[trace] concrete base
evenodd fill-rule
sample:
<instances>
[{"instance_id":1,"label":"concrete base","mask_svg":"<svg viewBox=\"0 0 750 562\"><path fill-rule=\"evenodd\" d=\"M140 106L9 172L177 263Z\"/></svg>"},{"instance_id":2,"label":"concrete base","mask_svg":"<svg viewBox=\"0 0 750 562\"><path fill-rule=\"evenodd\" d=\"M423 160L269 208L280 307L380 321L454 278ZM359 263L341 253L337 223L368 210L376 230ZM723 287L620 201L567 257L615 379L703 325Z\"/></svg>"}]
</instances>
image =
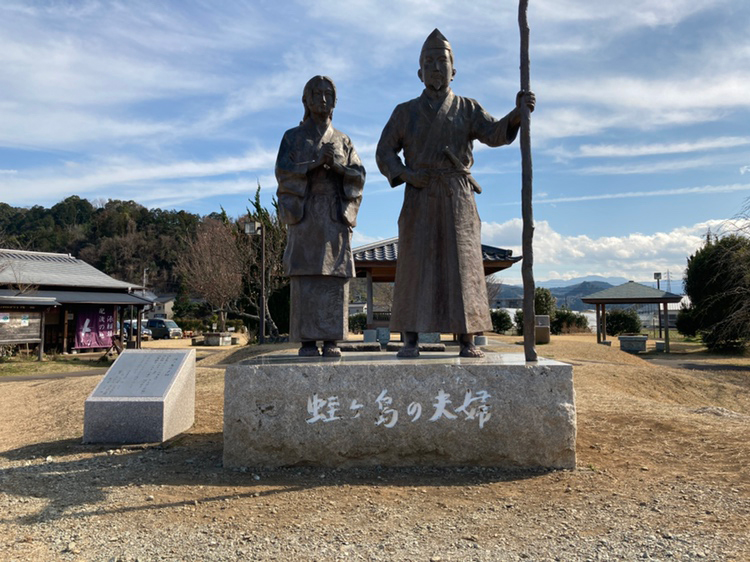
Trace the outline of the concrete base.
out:
<instances>
[{"instance_id":1,"label":"concrete base","mask_svg":"<svg viewBox=\"0 0 750 562\"><path fill-rule=\"evenodd\" d=\"M442 343L419 343L418 346L420 352L442 352L446 351L446 346ZM386 352L397 352L405 345L401 342L389 342L386 347ZM458 348L456 348L456 352L458 352Z\"/></svg>"},{"instance_id":2,"label":"concrete base","mask_svg":"<svg viewBox=\"0 0 750 562\"><path fill-rule=\"evenodd\" d=\"M376 352L381 351L381 345L376 342L371 343L367 342L339 342L338 345L342 352L366 352L364 351Z\"/></svg>"},{"instance_id":3,"label":"concrete base","mask_svg":"<svg viewBox=\"0 0 750 562\"><path fill-rule=\"evenodd\" d=\"M527 366L522 355L489 353L484 359L470 359L423 353L419 359L400 359L381 353L364 353L335 359L304 358L288 355L266 356L227 368L225 379L224 431L224 467L274 467L294 465L341 467L361 466L458 465L575 468L576 419L572 365L542 359Z\"/></svg>"},{"instance_id":4,"label":"concrete base","mask_svg":"<svg viewBox=\"0 0 750 562\"><path fill-rule=\"evenodd\" d=\"M194 424L195 402L195 350L162 350L158 351L126 350L116 361L85 402L83 443L144 443L163 442L189 429Z\"/></svg>"},{"instance_id":5,"label":"concrete base","mask_svg":"<svg viewBox=\"0 0 750 562\"><path fill-rule=\"evenodd\" d=\"M217 332L215 333L206 333L204 336L204 345L209 346L227 346L231 345L231 334L227 332Z\"/></svg>"}]
</instances>

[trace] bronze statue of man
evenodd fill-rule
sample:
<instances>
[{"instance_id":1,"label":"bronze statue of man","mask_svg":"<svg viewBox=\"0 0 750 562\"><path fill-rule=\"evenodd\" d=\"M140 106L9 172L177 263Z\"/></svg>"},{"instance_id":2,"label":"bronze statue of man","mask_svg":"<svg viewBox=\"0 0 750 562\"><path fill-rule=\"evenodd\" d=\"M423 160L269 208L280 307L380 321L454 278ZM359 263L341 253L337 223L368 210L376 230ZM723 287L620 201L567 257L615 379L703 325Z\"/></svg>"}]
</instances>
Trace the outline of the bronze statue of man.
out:
<instances>
[{"instance_id":1,"label":"bronze statue of man","mask_svg":"<svg viewBox=\"0 0 750 562\"><path fill-rule=\"evenodd\" d=\"M281 142L276 163L277 191L280 218L288 227L287 244L283 259L286 274L291 278L290 340L302 343L299 356L318 356L317 341L323 341L323 356L341 356L337 341L344 339L348 331L348 280L355 275L351 243L352 232L361 200L365 178L365 170L348 136L333 128L332 116L336 101L336 90L332 79L316 75L305 84L302 100L305 109L303 119L299 126L286 131Z\"/></svg>"},{"instance_id":2,"label":"bronze statue of man","mask_svg":"<svg viewBox=\"0 0 750 562\"><path fill-rule=\"evenodd\" d=\"M427 38L421 50L418 76L425 86L421 96L397 106L383 130L376 153L378 167L393 187L406 182L403 205L399 219L399 249L390 328L404 333L404 345L398 355L402 357L418 357L418 332L458 333L461 357L482 357L484 353L473 344L473 334L492 329L487 296L481 249L481 225L474 198L482 190L471 174L473 141L477 140L492 147L508 144L515 140L520 124L520 107L523 103L533 110L535 98L532 92L520 92L516 99L516 107L500 120L493 118L475 100L455 95L449 86L455 74L451 45L436 28ZM398 155L403 150L404 160Z\"/></svg>"}]
</instances>

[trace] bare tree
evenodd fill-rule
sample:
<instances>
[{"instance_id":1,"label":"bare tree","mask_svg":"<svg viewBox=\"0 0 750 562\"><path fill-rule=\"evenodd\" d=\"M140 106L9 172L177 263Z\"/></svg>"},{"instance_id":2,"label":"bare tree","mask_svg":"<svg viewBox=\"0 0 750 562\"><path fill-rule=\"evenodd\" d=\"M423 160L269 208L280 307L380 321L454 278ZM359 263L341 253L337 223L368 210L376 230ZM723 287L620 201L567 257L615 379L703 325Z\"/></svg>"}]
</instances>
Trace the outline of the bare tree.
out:
<instances>
[{"instance_id":1,"label":"bare tree","mask_svg":"<svg viewBox=\"0 0 750 562\"><path fill-rule=\"evenodd\" d=\"M178 271L183 274L187 285L191 291L201 296L213 307L218 310L220 330L224 331L226 327L226 313L230 306L242 293L242 275L244 260L240 252L232 225L222 221L213 219L205 219L199 228L195 239L187 241L187 251L178 259Z\"/></svg>"},{"instance_id":2,"label":"bare tree","mask_svg":"<svg viewBox=\"0 0 750 562\"><path fill-rule=\"evenodd\" d=\"M490 308L493 308L496 301L499 296L500 296L502 288L502 280L500 276L496 273L485 277L487 291L488 297L488 303Z\"/></svg>"},{"instance_id":3,"label":"bare tree","mask_svg":"<svg viewBox=\"0 0 750 562\"><path fill-rule=\"evenodd\" d=\"M373 283L373 304L383 310L392 311L393 299L394 283L390 282L384 283Z\"/></svg>"}]
</instances>

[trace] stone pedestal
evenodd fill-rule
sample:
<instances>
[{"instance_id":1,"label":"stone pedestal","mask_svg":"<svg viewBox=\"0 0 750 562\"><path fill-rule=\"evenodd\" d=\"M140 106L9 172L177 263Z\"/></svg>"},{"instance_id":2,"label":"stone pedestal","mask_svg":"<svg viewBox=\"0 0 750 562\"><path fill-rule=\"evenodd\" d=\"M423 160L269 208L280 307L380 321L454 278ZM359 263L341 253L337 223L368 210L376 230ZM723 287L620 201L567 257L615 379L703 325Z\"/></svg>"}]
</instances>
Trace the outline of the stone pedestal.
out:
<instances>
[{"instance_id":1,"label":"stone pedestal","mask_svg":"<svg viewBox=\"0 0 750 562\"><path fill-rule=\"evenodd\" d=\"M548 344L551 340L550 315L535 315L535 344Z\"/></svg>"},{"instance_id":2,"label":"stone pedestal","mask_svg":"<svg viewBox=\"0 0 750 562\"><path fill-rule=\"evenodd\" d=\"M386 327L380 327L376 329L377 334L376 337L377 341L382 345L380 346L385 346L389 343L391 335L390 333L390 329Z\"/></svg>"},{"instance_id":3,"label":"stone pedestal","mask_svg":"<svg viewBox=\"0 0 750 562\"><path fill-rule=\"evenodd\" d=\"M377 342L377 330L373 329L365 329L363 332L363 341L366 343L372 343Z\"/></svg>"},{"instance_id":4,"label":"stone pedestal","mask_svg":"<svg viewBox=\"0 0 750 562\"><path fill-rule=\"evenodd\" d=\"M439 353L424 353L417 359L401 359L381 353L365 353L339 358L304 358L288 355L266 356L227 368L225 379L224 432L224 467L275 467L301 464L328 467L433 465L438 466L464 465L566 468L575 468L576 420L572 365L541 359L536 363L526 364L522 354L489 354L484 358L447 357Z\"/></svg>"},{"instance_id":5,"label":"stone pedestal","mask_svg":"<svg viewBox=\"0 0 750 562\"><path fill-rule=\"evenodd\" d=\"M621 350L626 352L633 353L646 352L646 343L649 336L641 335L622 335L618 337Z\"/></svg>"},{"instance_id":6,"label":"stone pedestal","mask_svg":"<svg viewBox=\"0 0 750 562\"><path fill-rule=\"evenodd\" d=\"M189 429L194 424L195 400L195 350L162 350L158 351L126 350L118 358L85 402L83 443L141 443L162 442Z\"/></svg>"},{"instance_id":7,"label":"stone pedestal","mask_svg":"<svg viewBox=\"0 0 750 562\"><path fill-rule=\"evenodd\" d=\"M438 332L423 332L418 334L418 343L441 343L441 334Z\"/></svg>"}]
</instances>

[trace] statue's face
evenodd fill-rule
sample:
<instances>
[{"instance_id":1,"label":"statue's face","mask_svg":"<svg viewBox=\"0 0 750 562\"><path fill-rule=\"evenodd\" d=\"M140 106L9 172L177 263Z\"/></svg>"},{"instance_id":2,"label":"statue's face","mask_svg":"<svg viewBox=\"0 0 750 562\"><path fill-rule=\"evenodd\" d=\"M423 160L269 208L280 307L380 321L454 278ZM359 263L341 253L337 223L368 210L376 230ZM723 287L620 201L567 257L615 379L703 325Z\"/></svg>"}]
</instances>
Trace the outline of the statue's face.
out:
<instances>
[{"instance_id":1,"label":"statue's face","mask_svg":"<svg viewBox=\"0 0 750 562\"><path fill-rule=\"evenodd\" d=\"M308 93L306 99L306 103L311 113L318 114L329 114L333 111L336 102L335 97L335 91L332 85L326 80L319 80L313 84Z\"/></svg>"},{"instance_id":2,"label":"statue's face","mask_svg":"<svg viewBox=\"0 0 750 562\"><path fill-rule=\"evenodd\" d=\"M426 49L422 54L420 58L420 68L418 75L427 88L437 91L446 89L450 84L455 74L451 54L447 49Z\"/></svg>"}]
</instances>

